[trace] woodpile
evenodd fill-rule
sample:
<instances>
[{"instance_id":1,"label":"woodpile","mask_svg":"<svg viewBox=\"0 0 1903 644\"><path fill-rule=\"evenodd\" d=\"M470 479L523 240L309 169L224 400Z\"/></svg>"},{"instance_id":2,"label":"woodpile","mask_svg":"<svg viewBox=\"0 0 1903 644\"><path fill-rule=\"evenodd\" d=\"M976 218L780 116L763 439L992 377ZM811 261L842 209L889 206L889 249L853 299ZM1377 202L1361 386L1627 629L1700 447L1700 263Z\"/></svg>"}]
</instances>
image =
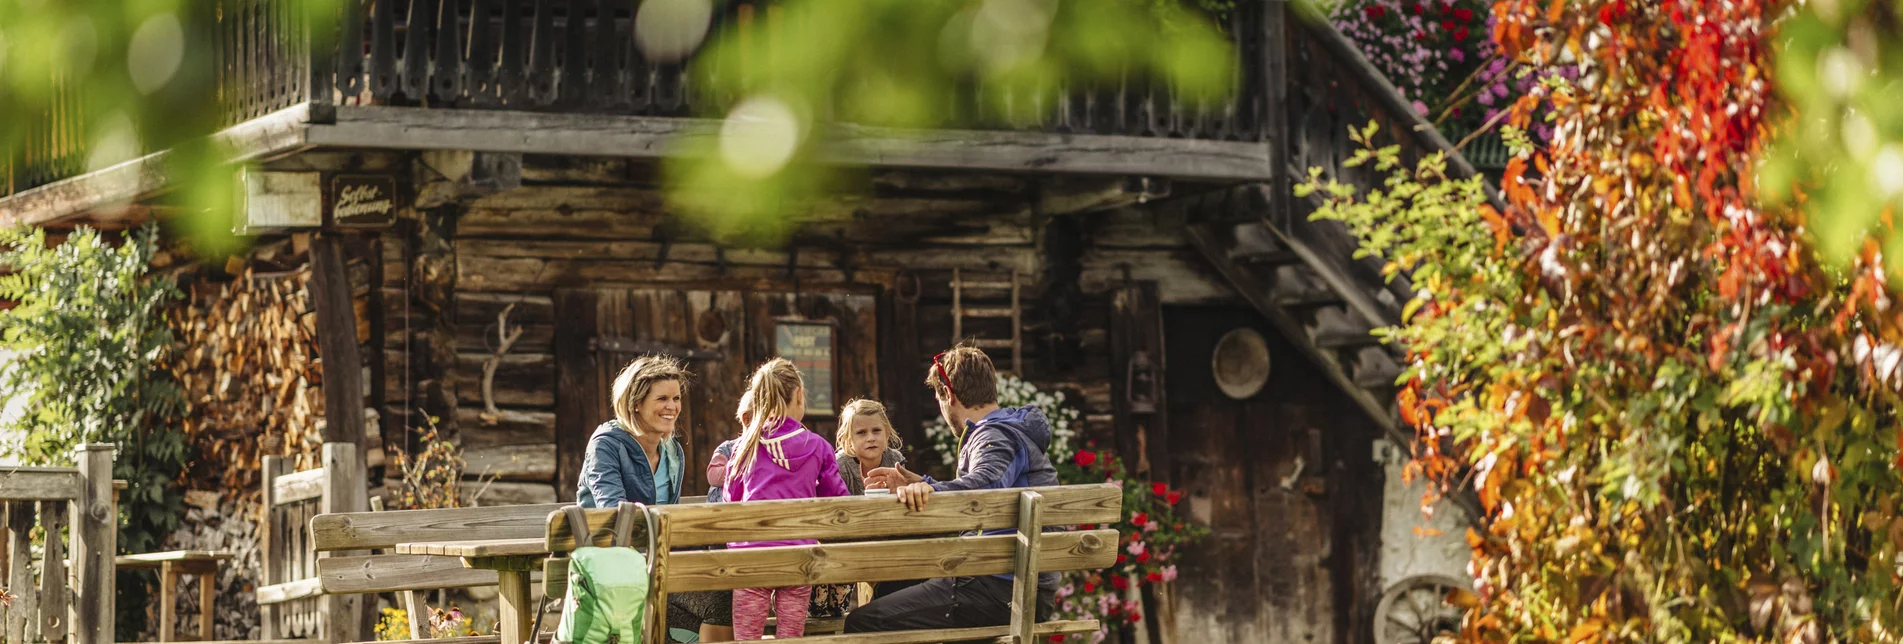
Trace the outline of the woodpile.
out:
<instances>
[{"instance_id":1,"label":"woodpile","mask_svg":"<svg viewBox=\"0 0 1903 644\"><path fill-rule=\"evenodd\" d=\"M316 357L315 326L306 289L311 276L307 268L265 275L246 269L238 279L221 285L202 281L193 286L189 308L174 321L183 350L176 372L191 405L183 425L195 456L187 476L192 488L228 490L252 497L260 487L257 476L261 457L268 454L290 457L298 470L317 467L323 402L321 368Z\"/></svg>"}]
</instances>

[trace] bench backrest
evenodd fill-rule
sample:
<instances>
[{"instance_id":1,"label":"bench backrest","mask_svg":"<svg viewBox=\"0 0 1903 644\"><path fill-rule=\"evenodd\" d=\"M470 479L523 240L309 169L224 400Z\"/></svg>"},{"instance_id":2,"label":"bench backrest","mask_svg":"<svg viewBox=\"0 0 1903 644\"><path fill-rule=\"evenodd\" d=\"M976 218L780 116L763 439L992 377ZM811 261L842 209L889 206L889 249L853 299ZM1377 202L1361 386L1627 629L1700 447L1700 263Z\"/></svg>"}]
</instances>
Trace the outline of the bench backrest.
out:
<instances>
[{"instance_id":1,"label":"bench backrest","mask_svg":"<svg viewBox=\"0 0 1903 644\"><path fill-rule=\"evenodd\" d=\"M476 539L522 539L543 537L546 514L561 508L561 504L524 505L329 514L314 518L309 522L315 550L326 553L356 551L351 554L329 556L320 561L317 573L324 592L334 594L374 593L497 585L497 571L466 568L458 557L399 554L372 554L361 551L387 550L400 543Z\"/></svg>"},{"instance_id":2,"label":"bench backrest","mask_svg":"<svg viewBox=\"0 0 1903 644\"><path fill-rule=\"evenodd\" d=\"M256 591L265 639L317 639L327 641L346 641L356 637L361 598L323 596L318 577L319 555L307 527L311 518L323 513L349 511L361 504L366 482L358 464L356 445L349 443L327 443L321 446L322 467L289 473L290 462L281 457L265 456L262 465L262 493L263 519L260 543L261 586Z\"/></svg>"},{"instance_id":3,"label":"bench backrest","mask_svg":"<svg viewBox=\"0 0 1903 644\"><path fill-rule=\"evenodd\" d=\"M1119 536L1114 528L1042 533L1044 527L1115 523L1121 518L1121 488L1108 484L936 493L923 511L912 511L886 496L647 507L636 522L632 543L641 548L652 542L650 605L661 605L667 593L1002 574L1019 575L1018 592L1035 594L1035 573L1101 568L1114 564ZM618 513L614 509L585 510L589 545L611 545ZM546 516L546 538L550 552L568 552L578 544L563 511ZM674 549L739 541L818 539L824 543L809 546L670 552ZM545 593L554 598L566 594L566 559L551 558L544 570ZM969 537L941 536L965 530L1016 529L1014 534ZM650 611L652 633L665 632L664 611Z\"/></svg>"}]
</instances>

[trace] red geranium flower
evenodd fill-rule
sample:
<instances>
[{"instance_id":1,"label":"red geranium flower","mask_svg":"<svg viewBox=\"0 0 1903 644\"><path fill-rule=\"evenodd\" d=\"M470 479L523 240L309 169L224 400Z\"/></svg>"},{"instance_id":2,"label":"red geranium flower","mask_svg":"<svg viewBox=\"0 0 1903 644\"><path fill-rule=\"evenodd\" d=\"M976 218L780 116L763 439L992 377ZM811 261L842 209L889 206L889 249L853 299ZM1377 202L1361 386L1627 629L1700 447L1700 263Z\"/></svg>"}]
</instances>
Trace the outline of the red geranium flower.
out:
<instances>
[{"instance_id":1,"label":"red geranium flower","mask_svg":"<svg viewBox=\"0 0 1903 644\"><path fill-rule=\"evenodd\" d=\"M1080 450L1074 456L1074 463L1079 466L1087 467L1093 464L1097 459L1097 453L1086 450Z\"/></svg>"},{"instance_id":2,"label":"red geranium flower","mask_svg":"<svg viewBox=\"0 0 1903 644\"><path fill-rule=\"evenodd\" d=\"M1122 564L1127 561L1127 557L1121 553L1116 556L1115 563L1118 564ZM1112 578L1115 579L1121 579L1119 578Z\"/></svg>"},{"instance_id":3,"label":"red geranium flower","mask_svg":"<svg viewBox=\"0 0 1903 644\"><path fill-rule=\"evenodd\" d=\"M1443 20L1441 23L1441 28L1445 31L1453 31L1456 27L1454 22L1450 20Z\"/></svg>"},{"instance_id":4,"label":"red geranium flower","mask_svg":"<svg viewBox=\"0 0 1903 644\"><path fill-rule=\"evenodd\" d=\"M1085 593L1090 593L1096 591L1096 584L1093 582L1085 581L1083 588Z\"/></svg>"},{"instance_id":5,"label":"red geranium flower","mask_svg":"<svg viewBox=\"0 0 1903 644\"><path fill-rule=\"evenodd\" d=\"M1064 641L1065 635L1051 635L1048 639L1049 642L1056 643L1060 643Z\"/></svg>"},{"instance_id":6,"label":"red geranium flower","mask_svg":"<svg viewBox=\"0 0 1903 644\"><path fill-rule=\"evenodd\" d=\"M1166 496L1167 503L1174 505L1180 501L1182 494L1180 491L1171 491Z\"/></svg>"},{"instance_id":7,"label":"red geranium flower","mask_svg":"<svg viewBox=\"0 0 1903 644\"><path fill-rule=\"evenodd\" d=\"M1162 575L1157 572L1152 572L1146 575L1145 580L1152 583L1157 583L1162 581Z\"/></svg>"},{"instance_id":8,"label":"red geranium flower","mask_svg":"<svg viewBox=\"0 0 1903 644\"><path fill-rule=\"evenodd\" d=\"M1154 496L1162 496L1166 494L1168 488L1165 483L1159 482L1152 483L1152 491Z\"/></svg>"},{"instance_id":9,"label":"red geranium flower","mask_svg":"<svg viewBox=\"0 0 1903 644\"><path fill-rule=\"evenodd\" d=\"M1386 11L1385 7L1378 5L1371 5L1365 9L1366 15L1371 19L1380 19L1385 15Z\"/></svg>"},{"instance_id":10,"label":"red geranium flower","mask_svg":"<svg viewBox=\"0 0 1903 644\"><path fill-rule=\"evenodd\" d=\"M1143 526L1147 521L1148 518L1147 513L1138 512L1132 518L1132 523L1139 527Z\"/></svg>"},{"instance_id":11,"label":"red geranium flower","mask_svg":"<svg viewBox=\"0 0 1903 644\"><path fill-rule=\"evenodd\" d=\"M1424 14L1424 7L1419 3L1414 3L1409 6L1409 11L1416 16Z\"/></svg>"},{"instance_id":12,"label":"red geranium flower","mask_svg":"<svg viewBox=\"0 0 1903 644\"><path fill-rule=\"evenodd\" d=\"M1454 14L1456 19L1463 22L1471 21L1473 18L1473 13L1470 9L1464 8L1456 8Z\"/></svg>"},{"instance_id":13,"label":"red geranium flower","mask_svg":"<svg viewBox=\"0 0 1903 644\"><path fill-rule=\"evenodd\" d=\"M1454 31L1453 37L1458 42L1463 42L1468 35L1468 29L1465 27L1461 27Z\"/></svg>"},{"instance_id":14,"label":"red geranium flower","mask_svg":"<svg viewBox=\"0 0 1903 644\"><path fill-rule=\"evenodd\" d=\"M1151 554L1149 550L1145 550L1143 553L1137 556L1137 561L1140 563L1144 563L1148 562L1151 558Z\"/></svg>"},{"instance_id":15,"label":"red geranium flower","mask_svg":"<svg viewBox=\"0 0 1903 644\"><path fill-rule=\"evenodd\" d=\"M1142 617L1140 613L1135 611L1131 611L1126 616L1126 620L1131 623L1134 623L1140 621Z\"/></svg>"},{"instance_id":16,"label":"red geranium flower","mask_svg":"<svg viewBox=\"0 0 1903 644\"><path fill-rule=\"evenodd\" d=\"M1128 588L1128 579L1121 575L1111 576L1111 582L1113 587L1118 590L1124 590Z\"/></svg>"},{"instance_id":17,"label":"red geranium flower","mask_svg":"<svg viewBox=\"0 0 1903 644\"><path fill-rule=\"evenodd\" d=\"M1422 31L1418 31L1413 34L1413 39L1418 42L1426 40L1427 36L1426 32Z\"/></svg>"}]
</instances>

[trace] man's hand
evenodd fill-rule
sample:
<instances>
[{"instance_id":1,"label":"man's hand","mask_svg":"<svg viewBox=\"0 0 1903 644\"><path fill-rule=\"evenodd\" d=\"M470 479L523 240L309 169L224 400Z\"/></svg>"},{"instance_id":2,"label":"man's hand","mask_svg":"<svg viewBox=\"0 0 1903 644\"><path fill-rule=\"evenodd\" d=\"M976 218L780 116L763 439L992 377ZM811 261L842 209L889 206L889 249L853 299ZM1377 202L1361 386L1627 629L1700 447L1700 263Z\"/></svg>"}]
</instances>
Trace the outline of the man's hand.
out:
<instances>
[{"instance_id":1,"label":"man's hand","mask_svg":"<svg viewBox=\"0 0 1903 644\"><path fill-rule=\"evenodd\" d=\"M897 467L885 467L875 468L866 474L863 481L865 487L875 489L889 489L896 490L905 484L921 482L924 478L920 475L905 470L902 465Z\"/></svg>"},{"instance_id":2,"label":"man's hand","mask_svg":"<svg viewBox=\"0 0 1903 644\"><path fill-rule=\"evenodd\" d=\"M922 511L926 506L929 495L934 491L930 484L922 482L915 482L896 489L896 494L900 503L907 505L911 510Z\"/></svg>"}]
</instances>

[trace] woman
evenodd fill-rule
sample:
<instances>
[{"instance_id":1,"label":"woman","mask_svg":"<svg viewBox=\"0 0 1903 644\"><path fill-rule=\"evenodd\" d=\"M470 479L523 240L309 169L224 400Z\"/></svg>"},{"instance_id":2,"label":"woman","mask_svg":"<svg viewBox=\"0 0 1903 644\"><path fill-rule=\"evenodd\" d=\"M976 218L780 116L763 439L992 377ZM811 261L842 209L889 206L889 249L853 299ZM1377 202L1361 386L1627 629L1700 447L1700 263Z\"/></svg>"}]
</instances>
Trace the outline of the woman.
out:
<instances>
[{"instance_id":1,"label":"woman","mask_svg":"<svg viewBox=\"0 0 1903 644\"><path fill-rule=\"evenodd\" d=\"M624 501L654 505L675 504L680 501L685 455L676 437L678 419L684 407L684 389L691 376L677 359L665 356L645 356L635 359L617 375L612 390L612 407L615 419L601 425L591 434L577 487L577 503L585 508L616 507ZM731 594L724 592L670 594L668 601L671 640L692 642L698 628L698 642L731 640Z\"/></svg>"}]
</instances>

